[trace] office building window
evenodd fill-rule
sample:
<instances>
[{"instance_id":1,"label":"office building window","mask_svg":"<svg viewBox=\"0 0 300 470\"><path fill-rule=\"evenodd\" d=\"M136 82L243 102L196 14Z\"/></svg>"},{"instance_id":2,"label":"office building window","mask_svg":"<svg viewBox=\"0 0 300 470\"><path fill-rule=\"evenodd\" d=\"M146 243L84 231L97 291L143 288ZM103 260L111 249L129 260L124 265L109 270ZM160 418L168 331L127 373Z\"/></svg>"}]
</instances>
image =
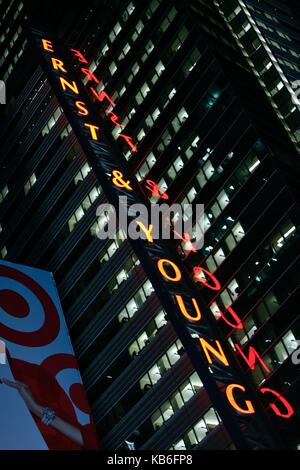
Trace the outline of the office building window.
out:
<instances>
[{"instance_id":1,"label":"office building window","mask_svg":"<svg viewBox=\"0 0 300 470\"><path fill-rule=\"evenodd\" d=\"M5 259L7 255L8 252L6 246L3 246L2 250L1 248L1 255L2 259Z\"/></svg>"},{"instance_id":2,"label":"office building window","mask_svg":"<svg viewBox=\"0 0 300 470\"><path fill-rule=\"evenodd\" d=\"M159 5L161 0L152 0L152 1L149 7L147 8L146 13L147 18L150 19L154 12L155 12Z\"/></svg>"},{"instance_id":3,"label":"office building window","mask_svg":"<svg viewBox=\"0 0 300 470\"><path fill-rule=\"evenodd\" d=\"M0 203L2 202L9 192L8 187L6 184L0 192Z\"/></svg>"},{"instance_id":4,"label":"office building window","mask_svg":"<svg viewBox=\"0 0 300 470\"><path fill-rule=\"evenodd\" d=\"M63 140L72 132L72 128L70 124L68 124L63 130L60 135L61 140Z\"/></svg>"},{"instance_id":5,"label":"office building window","mask_svg":"<svg viewBox=\"0 0 300 470\"><path fill-rule=\"evenodd\" d=\"M165 19L163 21L160 26L160 30L163 32L165 32L168 28L171 23L175 17L177 13L177 11L175 7L172 7L172 8Z\"/></svg>"},{"instance_id":6,"label":"office building window","mask_svg":"<svg viewBox=\"0 0 300 470\"><path fill-rule=\"evenodd\" d=\"M185 76L186 77L187 77L197 64L197 63L201 57L201 54L197 46L196 48L194 48L188 58L185 62L183 66L182 70Z\"/></svg>"},{"instance_id":7,"label":"office building window","mask_svg":"<svg viewBox=\"0 0 300 470\"><path fill-rule=\"evenodd\" d=\"M277 233L277 234L272 237L271 243L272 249L274 253L278 253L283 247L286 242L295 234L296 228L296 227L290 219L283 224L281 225L280 229Z\"/></svg>"},{"instance_id":8,"label":"office building window","mask_svg":"<svg viewBox=\"0 0 300 470\"><path fill-rule=\"evenodd\" d=\"M45 126L42 131L42 135L43 137L49 133L52 128L58 120L63 111L61 107L59 106L50 118L46 125Z\"/></svg>"},{"instance_id":9,"label":"office building window","mask_svg":"<svg viewBox=\"0 0 300 470\"><path fill-rule=\"evenodd\" d=\"M161 310L148 324L146 327L130 345L128 348L129 355L132 357L136 357L149 343L155 336L161 328L167 324L167 320L166 319L164 310Z\"/></svg>"},{"instance_id":10,"label":"office building window","mask_svg":"<svg viewBox=\"0 0 300 470\"><path fill-rule=\"evenodd\" d=\"M156 159L156 158L153 152L150 152L145 161L140 168L136 174L136 176L139 181L143 179L148 173L153 166L155 165Z\"/></svg>"},{"instance_id":11,"label":"office building window","mask_svg":"<svg viewBox=\"0 0 300 470\"><path fill-rule=\"evenodd\" d=\"M119 22L118 21L112 30L109 34L109 39L112 44L113 42L118 34L119 34L122 28Z\"/></svg>"},{"instance_id":12,"label":"office building window","mask_svg":"<svg viewBox=\"0 0 300 470\"><path fill-rule=\"evenodd\" d=\"M79 172L75 175L74 182L77 185L81 182L87 177L91 170L91 168L87 161L82 167Z\"/></svg>"},{"instance_id":13,"label":"office building window","mask_svg":"<svg viewBox=\"0 0 300 470\"><path fill-rule=\"evenodd\" d=\"M154 292L154 288L148 279L143 285L131 299L126 305L123 310L119 313L118 318L119 323L125 323L131 319L135 314L143 305L147 298Z\"/></svg>"},{"instance_id":14,"label":"office building window","mask_svg":"<svg viewBox=\"0 0 300 470\"><path fill-rule=\"evenodd\" d=\"M181 127L183 123L187 120L188 116L188 114L185 108L183 106L172 121L172 125L175 132L177 133Z\"/></svg>"},{"instance_id":15,"label":"office building window","mask_svg":"<svg viewBox=\"0 0 300 470\"><path fill-rule=\"evenodd\" d=\"M90 208L93 203L101 193L101 188L96 186L89 192L89 193L77 209L69 220L68 223L70 233L71 232L87 211Z\"/></svg>"},{"instance_id":16,"label":"office building window","mask_svg":"<svg viewBox=\"0 0 300 470\"><path fill-rule=\"evenodd\" d=\"M259 327L260 327L269 320L270 317L279 309L280 305L276 296L273 291L270 291L251 313L250 315L243 320L243 329L236 330L231 337L233 341L235 340L241 345L245 344L255 333ZM214 314L218 314L215 310ZM214 310L211 308L212 312Z\"/></svg>"},{"instance_id":17,"label":"office building window","mask_svg":"<svg viewBox=\"0 0 300 470\"><path fill-rule=\"evenodd\" d=\"M25 195L27 195L29 191L36 182L36 176L34 172L26 183L25 183L24 187L24 191Z\"/></svg>"},{"instance_id":18,"label":"office building window","mask_svg":"<svg viewBox=\"0 0 300 470\"><path fill-rule=\"evenodd\" d=\"M213 408L210 408L197 423L184 434L183 437L172 446L169 448L172 450L187 450L191 449L201 442L205 437L219 425L221 421L219 417Z\"/></svg>"},{"instance_id":19,"label":"office building window","mask_svg":"<svg viewBox=\"0 0 300 470\"><path fill-rule=\"evenodd\" d=\"M160 379L180 358L184 351L181 341L178 339L157 361L140 380L139 384L142 391L146 391L156 384Z\"/></svg>"},{"instance_id":20,"label":"office building window","mask_svg":"<svg viewBox=\"0 0 300 470\"><path fill-rule=\"evenodd\" d=\"M169 399L164 402L155 413L151 416L151 420L154 430L158 429L180 409L201 389L203 385L197 373L195 371L172 395Z\"/></svg>"},{"instance_id":21,"label":"office building window","mask_svg":"<svg viewBox=\"0 0 300 470\"><path fill-rule=\"evenodd\" d=\"M118 272L110 281L107 287L110 295L116 290L120 287L123 282L129 279L130 275L134 268L140 264L140 262L138 258L137 258L135 254L132 254L125 262L123 267Z\"/></svg>"},{"instance_id":22,"label":"office building window","mask_svg":"<svg viewBox=\"0 0 300 470\"><path fill-rule=\"evenodd\" d=\"M108 246L99 253L98 258L100 263L102 264L108 261L116 252L120 247L125 239L125 234L121 228L114 236L114 240L112 240Z\"/></svg>"}]
</instances>

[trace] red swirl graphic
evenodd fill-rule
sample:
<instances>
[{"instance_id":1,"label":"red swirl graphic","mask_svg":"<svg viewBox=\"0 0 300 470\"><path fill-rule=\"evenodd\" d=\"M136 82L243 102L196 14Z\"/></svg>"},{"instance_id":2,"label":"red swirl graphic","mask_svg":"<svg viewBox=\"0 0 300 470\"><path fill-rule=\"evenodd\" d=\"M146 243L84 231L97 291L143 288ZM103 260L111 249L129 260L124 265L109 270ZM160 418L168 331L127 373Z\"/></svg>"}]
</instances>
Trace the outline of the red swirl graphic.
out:
<instances>
[{"instance_id":1,"label":"red swirl graphic","mask_svg":"<svg viewBox=\"0 0 300 470\"><path fill-rule=\"evenodd\" d=\"M60 319L55 305L45 290L34 280L25 274L9 266L0 265L0 276L6 277L14 280L22 284L30 290L39 299L44 311L44 322L40 329L32 332L21 332L6 326L0 322L0 335L2 338L20 345L27 346L38 347L46 345L52 342L58 335L60 327ZM29 307L27 301L18 293L7 289L5 290L0 290L0 307L4 309L8 314L19 318L28 315L29 311Z\"/></svg>"},{"instance_id":2,"label":"red swirl graphic","mask_svg":"<svg viewBox=\"0 0 300 470\"><path fill-rule=\"evenodd\" d=\"M74 369L78 371L78 365L76 360L73 355L65 354L56 354L47 358L42 362L41 366L48 370L54 377L61 371L65 369ZM83 385L80 383L75 383L70 386L69 394L73 402L81 411L89 414L90 412L89 405L87 401Z\"/></svg>"}]
</instances>

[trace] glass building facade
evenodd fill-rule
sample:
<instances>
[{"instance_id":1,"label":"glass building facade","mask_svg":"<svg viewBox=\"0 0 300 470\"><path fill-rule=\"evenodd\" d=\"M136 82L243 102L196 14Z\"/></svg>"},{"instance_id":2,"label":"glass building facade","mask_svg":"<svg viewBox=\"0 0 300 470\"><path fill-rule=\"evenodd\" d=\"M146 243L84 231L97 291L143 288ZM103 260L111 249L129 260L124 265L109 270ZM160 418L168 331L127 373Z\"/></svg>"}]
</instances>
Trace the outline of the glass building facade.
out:
<instances>
[{"instance_id":1,"label":"glass building facade","mask_svg":"<svg viewBox=\"0 0 300 470\"><path fill-rule=\"evenodd\" d=\"M181 257L209 310L220 326L224 340L230 344L243 372L258 391L262 387L274 389L293 405L294 413L289 419L281 419L273 413L266 396L265 405L272 424L279 434L283 449L296 449L300 442L299 396L300 368L290 360L300 338L300 324L298 308L300 288L299 251L300 222L299 201L299 111L292 85L299 75L299 34L281 2L195 1L188 6L176 1L155 0L143 2L87 2L76 19L66 26L64 37L67 45L81 51L89 62L88 68L99 81L95 87L98 95L105 93L100 111L122 157L132 169L142 186L149 179L159 185L159 192L148 191L149 200L156 203L165 192L169 197L168 203L204 204L205 243L201 249L192 252L187 241L174 241L174 249ZM96 216L97 206L107 200L60 102L26 40L12 39L11 35L22 34L16 16L11 32L5 29L1 49L3 80L10 80L12 90L1 129L0 230L0 258L53 271L57 283L66 319L103 449L123 449L133 442L136 449L235 449L232 439L165 312L155 291L131 245L120 229L113 240L99 240L96 231L107 223L107 216ZM205 275L193 269L200 266L216 276L221 286L218 292L204 287ZM230 321L218 322L231 307L243 321L243 328L235 329ZM253 367L244 362L252 346L260 354ZM14 57L20 57L19 68L14 71ZM12 2L18 12L23 2ZM100 101L94 96L95 107Z\"/></svg>"}]
</instances>

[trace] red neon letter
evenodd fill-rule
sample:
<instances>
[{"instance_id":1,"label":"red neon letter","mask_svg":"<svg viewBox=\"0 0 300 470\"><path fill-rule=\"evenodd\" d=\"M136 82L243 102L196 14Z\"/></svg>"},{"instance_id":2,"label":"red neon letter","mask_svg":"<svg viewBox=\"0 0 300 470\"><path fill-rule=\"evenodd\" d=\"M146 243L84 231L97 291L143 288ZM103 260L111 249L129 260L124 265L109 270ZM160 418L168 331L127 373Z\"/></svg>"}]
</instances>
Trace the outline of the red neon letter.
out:
<instances>
[{"instance_id":1,"label":"red neon letter","mask_svg":"<svg viewBox=\"0 0 300 470\"><path fill-rule=\"evenodd\" d=\"M97 126L85 123L84 126L88 127L90 130L90 132L92 139L97 141L98 140L97 131L99 130L99 126L98 128Z\"/></svg>"},{"instance_id":2,"label":"red neon letter","mask_svg":"<svg viewBox=\"0 0 300 470\"><path fill-rule=\"evenodd\" d=\"M133 152L137 152L138 151L136 146L133 144L132 139L132 138L126 135L120 133L119 136L120 137L124 138L124 139L128 144L133 151Z\"/></svg>"},{"instance_id":3,"label":"red neon letter","mask_svg":"<svg viewBox=\"0 0 300 470\"><path fill-rule=\"evenodd\" d=\"M186 308L181 295L175 295L176 300L183 315L189 320L195 321L199 321L201 318L201 312L195 298L192 298L192 301L196 312L196 316L194 317L189 314Z\"/></svg>"},{"instance_id":4,"label":"red neon letter","mask_svg":"<svg viewBox=\"0 0 300 470\"><path fill-rule=\"evenodd\" d=\"M75 57L78 57L80 62L88 64L88 62L84 57L80 51L76 50L71 48L70 50L73 52L74 52Z\"/></svg>"},{"instance_id":5,"label":"red neon letter","mask_svg":"<svg viewBox=\"0 0 300 470\"><path fill-rule=\"evenodd\" d=\"M145 187L152 193L152 196L157 197L159 197L163 199L169 199L169 197L166 193L162 193L157 183L147 178Z\"/></svg>"},{"instance_id":6,"label":"red neon letter","mask_svg":"<svg viewBox=\"0 0 300 470\"><path fill-rule=\"evenodd\" d=\"M81 101L76 101L75 104L78 109L79 109L78 114L81 115L88 115L89 113L88 109L86 107L85 103Z\"/></svg>"},{"instance_id":7,"label":"red neon letter","mask_svg":"<svg viewBox=\"0 0 300 470\"><path fill-rule=\"evenodd\" d=\"M105 97L113 107L115 104L112 99L108 96L106 92L103 90L99 93L92 87L90 87L90 89L99 101L102 102Z\"/></svg>"},{"instance_id":8,"label":"red neon letter","mask_svg":"<svg viewBox=\"0 0 300 470\"><path fill-rule=\"evenodd\" d=\"M183 236L184 237L180 237L183 241L185 246L184 247L184 251L185 251L189 254L191 252L197 252L197 250L193 245L191 241L190 235L188 233L184 233Z\"/></svg>"},{"instance_id":9,"label":"red neon letter","mask_svg":"<svg viewBox=\"0 0 300 470\"><path fill-rule=\"evenodd\" d=\"M233 309L232 307L228 306L226 308L226 312L229 312L236 323L232 323L226 318L224 313L220 310L216 303L213 303L217 306L218 310L218 313L220 313L220 317L217 318L218 321L222 318L225 322L226 323L233 328L238 329L243 329L243 323L242 321Z\"/></svg>"},{"instance_id":10,"label":"red neon letter","mask_svg":"<svg viewBox=\"0 0 300 470\"><path fill-rule=\"evenodd\" d=\"M88 78L87 82L89 82L91 80L95 81L96 84L100 84L100 82L91 70L86 68L81 68L81 70Z\"/></svg>"},{"instance_id":11,"label":"red neon letter","mask_svg":"<svg viewBox=\"0 0 300 470\"><path fill-rule=\"evenodd\" d=\"M255 412L252 403L248 400L244 401L247 407L246 409L241 408L237 403L234 397L233 396L233 390L236 389L242 390L244 393L245 389L246 388L242 386L237 384L231 384L227 386L226 391L226 395L228 400L232 406L234 408L241 413L246 414L252 414Z\"/></svg>"},{"instance_id":12,"label":"red neon letter","mask_svg":"<svg viewBox=\"0 0 300 470\"><path fill-rule=\"evenodd\" d=\"M51 52L54 52L52 42L48 40L44 39L42 39L42 41L43 49Z\"/></svg>"},{"instance_id":13,"label":"red neon letter","mask_svg":"<svg viewBox=\"0 0 300 470\"><path fill-rule=\"evenodd\" d=\"M257 359L259 362L264 368L270 374L270 370L259 354L254 347L250 346L248 353L248 357L245 355L243 351L238 344L235 343L235 346L238 351L250 368L252 370L256 369L255 368L255 364Z\"/></svg>"},{"instance_id":14,"label":"red neon letter","mask_svg":"<svg viewBox=\"0 0 300 470\"><path fill-rule=\"evenodd\" d=\"M161 274L167 279L173 282L177 282L180 281L182 276L180 271L176 264L173 262L167 259L161 259L157 262L157 266ZM172 266L173 269L175 273L175 275L176 276L172 277L165 271L164 264L168 264L168 265Z\"/></svg>"},{"instance_id":15,"label":"red neon letter","mask_svg":"<svg viewBox=\"0 0 300 470\"><path fill-rule=\"evenodd\" d=\"M68 88L72 90L75 94L79 94L79 93L76 82L74 81L71 83L70 83L62 77L59 77L60 79L61 84L64 91Z\"/></svg>"},{"instance_id":16,"label":"red neon letter","mask_svg":"<svg viewBox=\"0 0 300 470\"><path fill-rule=\"evenodd\" d=\"M208 287L213 290L217 290L217 291L221 289L221 286L219 282L214 275L202 267L198 266L197 266L193 268L194 278L194 280L198 281ZM214 283L214 285L208 284L205 279L200 276L199 273L200 269L202 271L210 277Z\"/></svg>"},{"instance_id":17,"label":"red neon letter","mask_svg":"<svg viewBox=\"0 0 300 470\"><path fill-rule=\"evenodd\" d=\"M106 113L110 115L110 119L115 125L120 127L124 127L124 125L118 122L119 117L114 113L108 110L106 110Z\"/></svg>"},{"instance_id":18,"label":"red neon letter","mask_svg":"<svg viewBox=\"0 0 300 470\"><path fill-rule=\"evenodd\" d=\"M60 60L55 58L51 58L52 63L53 67L55 70L59 70L65 73L67 73L67 72L64 67L64 62Z\"/></svg>"},{"instance_id":19,"label":"red neon letter","mask_svg":"<svg viewBox=\"0 0 300 470\"><path fill-rule=\"evenodd\" d=\"M280 394L274 390L269 388L263 388L259 390L263 394L267 392L271 393L276 396L286 408L286 413L281 412L277 406L273 403L270 404L270 406L277 416L279 416L286 419L290 418L294 413L294 410L288 401Z\"/></svg>"},{"instance_id":20,"label":"red neon letter","mask_svg":"<svg viewBox=\"0 0 300 470\"><path fill-rule=\"evenodd\" d=\"M215 342L218 348L218 350L217 350L212 346L203 338L199 338L200 343L203 349L209 364L210 364L214 363L210 355L209 351L222 362L225 366L229 366L229 364L221 345L219 341L217 339Z\"/></svg>"}]
</instances>

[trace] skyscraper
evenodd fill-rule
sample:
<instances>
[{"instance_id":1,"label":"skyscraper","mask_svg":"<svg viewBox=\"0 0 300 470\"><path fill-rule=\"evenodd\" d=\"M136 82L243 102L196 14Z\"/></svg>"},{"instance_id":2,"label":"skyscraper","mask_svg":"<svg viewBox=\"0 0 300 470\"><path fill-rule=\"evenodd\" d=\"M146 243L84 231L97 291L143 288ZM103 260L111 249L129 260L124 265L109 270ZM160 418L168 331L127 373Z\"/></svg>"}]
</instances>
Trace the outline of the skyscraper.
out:
<instances>
[{"instance_id":1,"label":"skyscraper","mask_svg":"<svg viewBox=\"0 0 300 470\"><path fill-rule=\"evenodd\" d=\"M178 252L204 306L202 316L209 316L236 358L241 377L251 383L278 443L269 447L296 448L299 443L299 367L291 359L299 337L299 199L298 176L299 108L293 95L292 81L297 78L297 65L292 52L298 50L296 26L290 18L286 33L270 25L280 14L272 14L272 2L232 2L193 2L189 5L154 0L142 5L138 2L89 2L59 36L85 63L77 62L77 71L103 124L97 139L112 137L118 157L136 177L149 201L175 203L204 204L205 246L194 251L187 240L173 242L174 257ZM206 387L189 348L179 338L176 325L164 307L164 300L149 278L143 259L119 230L114 240L99 240L97 230L108 222L105 214L97 216L96 207L110 199L84 149L84 143L64 98L64 88L59 93L40 56L30 43L22 57L29 75L20 92L20 79L11 68L10 84L17 82L14 102L9 104L1 135L0 249L2 258L51 270L57 282L72 340L103 447L116 450L131 445L139 449L217 449L238 447L233 431L224 424L215 393ZM223 366L226 361L213 342L214 354L204 342L203 357ZM240 394L234 403L242 416L253 411ZM283 42L292 42L287 52L276 47ZM200 342L196 332L191 340ZM255 439L251 448L259 448Z\"/></svg>"}]
</instances>

